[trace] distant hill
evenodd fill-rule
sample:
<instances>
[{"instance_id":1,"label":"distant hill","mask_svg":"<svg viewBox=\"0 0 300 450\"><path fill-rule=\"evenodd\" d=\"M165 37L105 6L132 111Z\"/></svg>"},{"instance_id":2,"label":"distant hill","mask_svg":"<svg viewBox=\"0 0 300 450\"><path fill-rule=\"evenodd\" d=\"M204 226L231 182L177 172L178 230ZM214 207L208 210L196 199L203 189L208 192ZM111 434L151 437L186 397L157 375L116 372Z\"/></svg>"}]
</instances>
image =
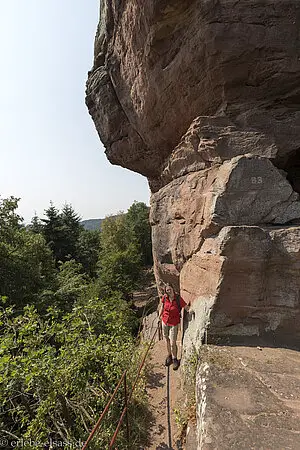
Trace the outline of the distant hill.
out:
<instances>
[{"instance_id":1,"label":"distant hill","mask_svg":"<svg viewBox=\"0 0 300 450\"><path fill-rule=\"evenodd\" d=\"M101 224L104 219L89 219L81 221L81 224L85 229L90 231L97 230L101 229Z\"/></svg>"},{"instance_id":2,"label":"distant hill","mask_svg":"<svg viewBox=\"0 0 300 450\"><path fill-rule=\"evenodd\" d=\"M82 220L80 223L85 229L89 231L98 230L100 229L101 231L101 224L104 219L105 218L102 218L98 219L92 219ZM106 217L115 218L116 218L120 215L118 214L114 215L110 215Z\"/></svg>"}]
</instances>

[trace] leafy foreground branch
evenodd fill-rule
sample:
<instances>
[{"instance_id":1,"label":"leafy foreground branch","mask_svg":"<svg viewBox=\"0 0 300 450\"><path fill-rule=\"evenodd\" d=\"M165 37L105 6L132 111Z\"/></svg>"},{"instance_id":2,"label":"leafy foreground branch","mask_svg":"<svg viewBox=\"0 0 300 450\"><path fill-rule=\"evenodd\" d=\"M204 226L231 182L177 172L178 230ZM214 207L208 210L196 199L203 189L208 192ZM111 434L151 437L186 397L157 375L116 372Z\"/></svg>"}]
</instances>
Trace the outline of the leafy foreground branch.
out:
<instances>
[{"instance_id":1,"label":"leafy foreground branch","mask_svg":"<svg viewBox=\"0 0 300 450\"><path fill-rule=\"evenodd\" d=\"M0 425L7 435L43 441L58 439L65 442L85 439L98 418L125 368L136 368L138 355L131 330L135 327L135 319L131 311L118 293L112 298L91 298L85 302L79 300L74 306L71 312L60 317L60 310L49 307L45 316L41 317L33 306L25 306L23 315L16 315L12 307L2 308L0 316L1 323L0 394L1 406ZM105 448L113 432L123 405L122 391L120 392L107 417L100 432L89 448ZM143 410L144 402L142 384L136 394L131 416L136 422L136 413L144 415ZM133 441L142 439L140 425L133 422ZM119 448L122 448L123 437L121 432ZM129 373L129 380L135 375Z\"/></svg>"}]
</instances>

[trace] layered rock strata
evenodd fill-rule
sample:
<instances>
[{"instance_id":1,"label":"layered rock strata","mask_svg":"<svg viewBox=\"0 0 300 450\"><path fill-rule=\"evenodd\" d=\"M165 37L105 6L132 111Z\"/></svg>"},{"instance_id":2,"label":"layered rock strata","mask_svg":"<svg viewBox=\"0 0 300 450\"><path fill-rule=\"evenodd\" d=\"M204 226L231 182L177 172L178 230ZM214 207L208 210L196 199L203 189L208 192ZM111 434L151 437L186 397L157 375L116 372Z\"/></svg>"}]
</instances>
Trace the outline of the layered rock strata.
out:
<instances>
[{"instance_id":1,"label":"layered rock strata","mask_svg":"<svg viewBox=\"0 0 300 450\"><path fill-rule=\"evenodd\" d=\"M182 295L194 305L186 335L186 347L199 346L206 329L209 337L268 335L282 343L299 339L300 285L299 281L300 187L300 5L298 0L152 0L142 4L137 0L102 0L101 15L95 43L95 62L88 79L86 102L110 161L147 176L152 193L151 217L156 278L160 288L168 280L180 287Z\"/></svg>"}]
</instances>

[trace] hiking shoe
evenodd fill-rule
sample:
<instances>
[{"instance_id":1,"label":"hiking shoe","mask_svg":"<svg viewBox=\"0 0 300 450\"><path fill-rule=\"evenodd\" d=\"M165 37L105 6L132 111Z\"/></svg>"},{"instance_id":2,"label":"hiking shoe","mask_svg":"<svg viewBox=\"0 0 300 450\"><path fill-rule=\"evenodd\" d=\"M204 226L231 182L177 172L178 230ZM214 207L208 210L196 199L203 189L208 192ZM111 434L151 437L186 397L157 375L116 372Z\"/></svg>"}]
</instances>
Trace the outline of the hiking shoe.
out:
<instances>
[{"instance_id":1,"label":"hiking shoe","mask_svg":"<svg viewBox=\"0 0 300 450\"><path fill-rule=\"evenodd\" d=\"M179 368L180 364L179 360L176 358L174 358L173 361L173 370L177 370Z\"/></svg>"},{"instance_id":2,"label":"hiking shoe","mask_svg":"<svg viewBox=\"0 0 300 450\"><path fill-rule=\"evenodd\" d=\"M166 365L167 367L171 365L172 363L172 357L170 354L166 359L165 363L165 367Z\"/></svg>"}]
</instances>

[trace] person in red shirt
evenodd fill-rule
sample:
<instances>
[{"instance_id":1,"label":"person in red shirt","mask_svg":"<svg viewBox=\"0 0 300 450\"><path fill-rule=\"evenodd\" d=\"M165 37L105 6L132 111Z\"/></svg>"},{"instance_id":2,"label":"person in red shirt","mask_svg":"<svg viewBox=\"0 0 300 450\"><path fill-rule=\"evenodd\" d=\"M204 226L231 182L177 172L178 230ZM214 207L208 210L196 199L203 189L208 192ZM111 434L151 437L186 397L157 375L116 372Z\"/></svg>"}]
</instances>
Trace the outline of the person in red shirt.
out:
<instances>
[{"instance_id":1,"label":"person in red shirt","mask_svg":"<svg viewBox=\"0 0 300 450\"><path fill-rule=\"evenodd\" d=\"M173 369L177 370L180 364L177 358L177 351L178 351L176 342L177 338L180 321L180 312L181 308L186 308L184 309L189 310L189 305L179 296L181 295L176 294L174 289L169 283L165 288L165 293L162 298L159 310L159 318L162 322L162 326L163 334L166 340L168 355L166 359L165 364L167 366L171 365L173 361Z\"/></svg>"}]
</instances>

